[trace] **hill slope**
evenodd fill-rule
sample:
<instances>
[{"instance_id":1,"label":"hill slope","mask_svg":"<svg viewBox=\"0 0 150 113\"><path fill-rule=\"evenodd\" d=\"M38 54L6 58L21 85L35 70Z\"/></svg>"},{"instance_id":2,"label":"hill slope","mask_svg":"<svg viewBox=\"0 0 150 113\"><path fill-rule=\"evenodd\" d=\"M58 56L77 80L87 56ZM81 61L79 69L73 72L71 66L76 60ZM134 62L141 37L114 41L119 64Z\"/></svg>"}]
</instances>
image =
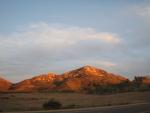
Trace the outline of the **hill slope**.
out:
<instances>
[{"instance_id":1,"label":"hill slope","mask_svg":"<svg viewBox=\"0 0 150 113\"><path fill-rule=\"evenodd\" d=\"M0 91L7 91L10 87L12 84L12 83L6 80L1 77L0 78Z\"/></svg>"},{"instance_id":2,"label":"hill slope","mask_svg":"<svg viewBox=\"0 0 150 113\"><path fill-rule=\"evenodd\" d=\"M30 79L27 79L23 81L16 84L12 85L11 90L13 91L22 92L26 92L42 90L52 90L67 91L65 90L74 91L80 91L92 86L97 85L107 85L118 84L126 80L128 80L127 79L121 76L110 73L107 72L101 69L96 68L91 66L85 66L78 69L67 72L61 75L57 75L52 73L48 74L41 75L34 77Z\"/></svg>"},{"instance_id":3,"label":"hill slope","mask_svg":"<svg viewBox=\"0 0 150 113\"><path fill-rule=\"evenodd\" d=\"M85 89L89 87L91 87L97 85L109 85L118 84L122 82L127 80L127 79L119 75L114 75L116 74L109 73L104 70L96 68L96 67L89 66L85 66L83 67L82 67L78 69L71 71L65 73L61 75L64 78L63 81L60 81L61 83L58 88L61 90L71 90L76 91Z\"/></svg>"},{"instance_id":4,"label":"hill slope","mask_svg":"<svg viewBox=\"0 0 150 113\"><path fill-rule=\"evenodd\" d=\"M52 73L48 73L50 74L45 74L34 77L30 79L26 79L26 80L20 82L13 85L12 85L11 89L12 91L23 92L27 92L40 90L44 90L51 89L51 88L53 81L56 77L56 75Z\"/></svg>"},{"instance_id":5,"label":"hill slope","mask_svg":"<svg viewBox=\"0 0 150 113\"><path fill-rule=\"evenodd\" d=\"M108 72L102 69L97 68L92 66L86 66L70 71L66 72L60 75L57 75L52 73L39 75L40 76L35 76L35 77L24 80L18 83L13 84L8 81L1 78L0 79L0 91L5 91L20 92L24 92L43 91L56 91L54 90L61 91L70 91L81 92L96 91L94 90L102 91L106 92L106 90L111 91L118 90L123 91L127 91L136 89L136 90L141 88L137 87L142 85L138 85L141 84L143 85L141 86L147 88L149 91L150 80L149 76L147 77L135 77L135 80L131 81L133 82L130 81L126 78L122 76L111 73Z\"/></svg>"}]
</instances>

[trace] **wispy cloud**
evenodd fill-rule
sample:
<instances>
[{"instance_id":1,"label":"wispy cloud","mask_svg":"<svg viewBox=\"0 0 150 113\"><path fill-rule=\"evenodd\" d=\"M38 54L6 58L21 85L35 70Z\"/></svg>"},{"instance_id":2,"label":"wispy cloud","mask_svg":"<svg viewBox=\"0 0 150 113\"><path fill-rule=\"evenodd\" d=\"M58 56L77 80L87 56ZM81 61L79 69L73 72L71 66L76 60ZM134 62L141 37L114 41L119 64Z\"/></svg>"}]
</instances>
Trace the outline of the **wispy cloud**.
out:
<instances>
[{"instance_id":1,"label":"wispy cloud","mask_svg":"<svg viewBox=\"0 0 150 113\"><path fill-rule=\"evenodd\" d=\"M77 43L78 41L82 41L82 40L86 41L91 40L99 41L105 43L116 44L120 42L120 39L118 35L114 33L104 32L98 32L92 28L84 28L73 26L69 27L57 26L58 27L51 26L45 23L38 23L40 24L36 24L30 25L30 27L21 32L17 32L11 35L7 38L6 39L2 37L1 40L1 44L7 43L11 45L18 45L22 46L28 44L35 45L52 46L61 46L73 44Z\"/></svg>"},{"instance_id":2,"label":"wispy cloud","mask_svg":"<svg viewBox=\"0 0 150 113\"><path fill-rule=\"evenodd\" d=\"M142 7L138 8L137 14L140 16L144 17L148 17L146 16L150 17L150 6L144 6L146 7Z\"/></svg>"},{"instance_id":3,"label":"wispy cloud","mask_svg":"<svg viewBox=\"0 0 150 113\"><path fill-rule=\"evenodd\" d=\"M146 20L150 19L150 5L148 4L146 5L141 5L134 7L135 14L140 17L144 19L148 19Z\"/></svg>"}]
</instances>

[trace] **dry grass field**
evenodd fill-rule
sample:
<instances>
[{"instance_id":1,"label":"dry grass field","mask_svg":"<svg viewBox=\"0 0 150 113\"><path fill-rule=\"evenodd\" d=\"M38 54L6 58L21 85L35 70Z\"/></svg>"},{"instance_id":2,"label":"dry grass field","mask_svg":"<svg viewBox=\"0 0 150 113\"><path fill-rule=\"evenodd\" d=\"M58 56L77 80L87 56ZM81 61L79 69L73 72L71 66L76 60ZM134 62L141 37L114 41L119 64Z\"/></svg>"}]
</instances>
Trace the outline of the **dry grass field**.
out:
<instances>
[{"instance_id":1,"label":"dry grass field","mask_svg":"<svg viewBox=\"0 0 150 113\"><path fill-rule=\"evenodd\" d=\"M108 95L90 95L86 94L70 93L11 93L7 94L1 93L0 96L0 110L3 111L15 111L34 110L43 110L42 106L44 102L48 101L49 99L54 98L62 103L63 106L65 107L69 106L74 105L77 107L88 107L105 106L118 105L127 104L138 103L149 102L150 100L150 92L132 92L128 93L123 93Z\"/></svg>"}]
</instances>

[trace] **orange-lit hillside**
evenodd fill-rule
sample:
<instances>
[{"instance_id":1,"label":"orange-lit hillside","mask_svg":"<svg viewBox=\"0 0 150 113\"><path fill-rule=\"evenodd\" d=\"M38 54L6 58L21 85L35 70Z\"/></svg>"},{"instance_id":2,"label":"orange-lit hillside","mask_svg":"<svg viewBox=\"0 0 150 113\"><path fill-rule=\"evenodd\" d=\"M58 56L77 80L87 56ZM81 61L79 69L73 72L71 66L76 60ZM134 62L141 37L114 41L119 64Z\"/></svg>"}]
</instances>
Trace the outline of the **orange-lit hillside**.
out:
<instances>
[{"instance_id":1,"label":"orange-lit hillside","mask_svg":"<svg viewBox=\"0 0 150 113\"><path fill-rule=\"evenodd\" d=\"M0 91L5 91L9 89L12 84L12 83L0 77Z\"/></svg>"},{"instance_id":2,"label":"orange-lit hillside","mask_svg":"<svg viewBox=\"0 0 150 113\"><path fill-rule=\"evenodd\" d=\"M121 84L125 86L126 87L125 90L127 90L131 84L131 81L130 81L126 78L122 76L107 72L107 71L91 66L86 66L70 71L63 73L65 74L57 75L53 73L43 74L42 74L29 79L24 80L18 83L12 84L9 82L1 78L0 79L0 91L22 92L44 91L55 91L53 90L62 91L71 91L80 92L95 88L98 86L99 88L102 86L113 86ZM135 77L135 79L133 82L133 84L138 82L144 84L150 84L150 78L148 77Z\"/></svg>"}]
</instances>

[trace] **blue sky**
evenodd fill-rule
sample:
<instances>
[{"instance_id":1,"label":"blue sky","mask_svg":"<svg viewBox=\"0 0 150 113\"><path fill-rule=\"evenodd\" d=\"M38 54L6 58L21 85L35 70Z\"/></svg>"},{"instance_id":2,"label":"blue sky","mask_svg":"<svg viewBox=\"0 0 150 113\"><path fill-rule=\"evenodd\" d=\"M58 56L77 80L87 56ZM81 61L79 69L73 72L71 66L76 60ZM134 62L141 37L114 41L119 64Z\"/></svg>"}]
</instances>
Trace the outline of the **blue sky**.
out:
<instances>
[{"instance_id":1,"label":"blue sky","mask_svg":"<svg viewBox=\"0 0 150 113\"><path fill-rule=\"evenodd\" d=\"M51 72L60 73L79 67L86 65L92 65L131 78L136 75L149 75L150 71L149 69L150 65L150 37L149 39L150 33L149 31L150 27L150 4L149 0L79 0L0 0L0 53L1 51L0 60L0 74L4 77L15 82L38 74Z\"/></svg>"},{"instance_id":2,"label":"blue sky","mask_svg":"<svg viewBox=\"0 0 150 113\"><path fill-rule=\"evenodd\" d=\"M125 15L120 13L128 13L130 11L126 11L126 9L137 5L141 3L142 4L141 0L125 0L127 1L121 0L111 0L107 1L103 0L93 0L95 1L89 0L20 0L12 0L14 1L8 0L1 0L0 9L1 18L0 25L1 25L0 29L2 33L4 32L8 32L13 31L19 27L30 23L34 23L42 21L49 23L55 23L71 25L86 26L94 27L101 30L110 29L112 30L115 24L116 25L121 27L125 27L122 22L124 22L125 18L130 20L130 17L127 17L127 14ZM120 16L119 18L117 17Z\"/></svg>"}]
</instances>

